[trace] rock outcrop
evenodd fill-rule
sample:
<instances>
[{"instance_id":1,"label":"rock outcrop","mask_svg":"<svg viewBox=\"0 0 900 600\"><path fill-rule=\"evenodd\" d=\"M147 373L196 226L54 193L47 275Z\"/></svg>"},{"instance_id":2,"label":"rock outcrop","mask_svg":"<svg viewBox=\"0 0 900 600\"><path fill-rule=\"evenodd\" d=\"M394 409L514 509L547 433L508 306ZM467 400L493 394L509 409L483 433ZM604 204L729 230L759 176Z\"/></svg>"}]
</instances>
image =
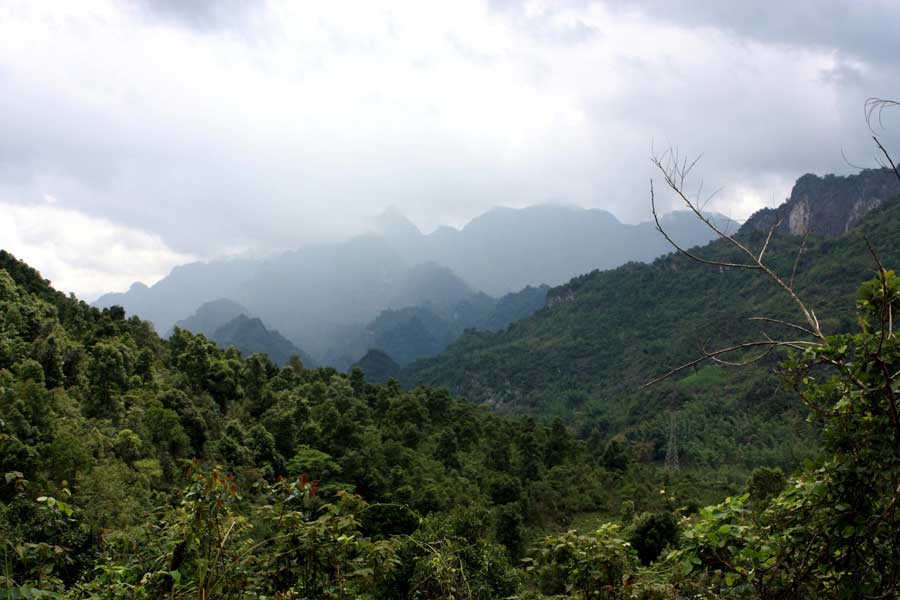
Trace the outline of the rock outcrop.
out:
<instances>
[{"instance_id":1,"label":"rock outcrop","mask_svg":"<svg viewBox=\"0 0 900 600\"><path fill-rule=\"evenodd\" d=\"M823 177L807 174L798 179L794 186L789 199L779 207L762 209L750 217L740 231L767 230L780 219L779 231L799 235L809 232L828 237L839 236L851 229L866 214L887 200L900 195L900 182L892 171L885 169L866 169L855 175L845 176L827 175Z\"/></svg>"}]
</instances>

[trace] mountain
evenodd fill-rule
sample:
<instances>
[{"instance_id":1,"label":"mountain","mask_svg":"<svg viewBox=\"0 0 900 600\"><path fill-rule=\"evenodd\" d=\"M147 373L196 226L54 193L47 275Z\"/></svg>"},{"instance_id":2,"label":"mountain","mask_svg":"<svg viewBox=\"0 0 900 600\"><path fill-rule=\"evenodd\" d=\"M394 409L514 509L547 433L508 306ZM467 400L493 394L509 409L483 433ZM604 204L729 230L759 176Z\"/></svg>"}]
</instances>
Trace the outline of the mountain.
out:
<instances>
[{"instance_id":1,"label":"mountain","mask_svg":"<svg viewBox=\"0 0 900 600\"><path fill-rule=\"evenodd\" d=\"M796 235L812 232L822 236L835 237L844 234L857 224L862 217L892 196L900 193L900 183L893 171L886 169L866 169L854 175L846 176L827 175L822 177L811 174L804 175L796 183L788 200L776 209L760 209L743 226L742 231L759 230L768 230L780 220L779 231Z\"/></svg>"},{"instance_id":2,"label":"mountain","mask_svg":"<svg viewBox=\"0 0 900 600\"><path fill-rule=\"evenodd\" d=\"M552 205L539 205L519 209L495 208L474 219L460 230L443 227L428 235L418 234L415 226L393 210L378 219L378 229L401 255L419 257L447 266L473 287L492 295L500 295L532 285L544 284L557 285L580 273L615 267L630 261L647 261L671 251L650 222L632 225L622 223L605 210ZM664 224L678 242L691 247L712 240L709 230L682 210L663 216ZM735 231L739 225L719 215L712 215L723 227Z\"/></svg>"},{"instance_id":3,"label":"mountain","mask_svg":"<svg viewBox=\"0 0 900 600\"><path fill-rule=\"evenodd\" d=\"M176 323L175 327L203 335L208 339L226 348L232 346L237 348L244 356L256 353L266 353L272 361L283 366L292 355L298 355L306 367L313 367L315 360L288 340L277 331L267 329L264 323L258 318L253 318L244 306L226 298L222 298L201 305L193 315Z\"/></svg>"},{"instance_id":4,"label":"mountain","mask_svg":"<svg viewBox=\"0 0 900 600\"><path fill-rule=\"evenodd\" d=\"M249 315L249 311L243 306L226 298L223 298L204 303L189 317L175 323L175 327L202 334L211 340L214 333L221 327L239 315Z\"/></svg>"},{"instance_id":5,"label":"mountain","mask_svg":"<svg viewBox=\"0 0 900 600\"><path fill-rule=\"evenodd\" d=\"M306 367L314 367L313 359L276 331L267 329L259 318L251 318L243 314L239 314L231 320L220 327L209 338L223 348L236 347L245 357L255 353L266 353L272 361L279 365L285 365L293 354L300 357Z\"/></svg>"},{"instance_id":6,"label":"mountain","mask_svg":"<svg viewBox=\"0 0 900 600\"><path fill-rule=\"evenodd\" d=\"M442 306L429 302L397 309L388 309L382 312L355 335L346 336L347 346L342 349L342 356L359 356L371 347L383 350L403 367L418 359L435 356L468 329L498 330L543 308L549 286L528 287L519 292L507 294L500 299L496 299L483 293L471 294L452 306ZM342 365L337 361L338 369Z\"/></svg>"},{"instance_id":7,"label":"mountain","mask_svg":"<svg viewBox=\"0 0 900 600\"><path fill-rule=\"evenodd\" d=\"M433 263L411 264L404 260L381 238L371 235L357 238L341 245L291 252L268 262L245 287L238 291L237 299L265 321L326 364L337 364L345 351L347 337L354 335L383 310L428 303L440 306L451 305L474 293L467 285L446 268ZM364 347L351 361L358 359L366 351Z\"/></svg>"},{"instance_id":8,"label":"mountain","mask_svg":"<svg viewBox=\"0 0 900 600\"><path fill-rule=\"evenodd\" d=\"M354 368L359 368L365 376L366 380L378 383L385 382L392 378L396 378L400 372L400 366L386 353L378 349L372 348L362 358L353 365Z\"/></svg>"},{"instance_id":9,"label":"mountain","mask_svg":"<svg viewBox=\"0 0 900 600\"><path fill-rule=\"evenodd\" d=\"M92 304L100 309L116 305L121 306L127 311L153 323L158 332L169 332L177 321L193 313L201 304L223 297L234 297L233 292L248 281L260 266L260 261L248 259L228 259L209 262L196 262L175 267L166 277L149 287L139 282L134 283L126 293L106 293Z\"/></svg>"},{"instance_id":10,"label":"mountain","mask_svg":"<svg viewBox=\"0 0 900 600\"><path fill-rule=\"evenodd\" d=\"M531 286L560 283L594 268L610 268L631 260L649 260L669 250L650 224L625 225L603 210L553 206L539 206L522 209L496 208L477 218L462 229L442 228L426 236L396 210L387 211L376 220L373 233L359 235L341 243L310 246L261 260L231 260L194 263L178 267L151 287L136 282L127 293L103 295L94 305L101 308L117 305L154 323L158 331L166 332L207 303L226 297L282 333L290 342L309 351L319 362L345 368L362 356L373 341L367 327L385 311L417 307L434 313L447 324L448 335L428 326L429 315L420 316L422 328L404 320L402 327L410 330L391 333L396 342L393 349L407 339L413 347L398 353L410 360L438 352L467 327L501 328L510 322L501 309L498 317L489 321L485 308L496 303L489 295L499 296ZM710 233L682 214L673 213L663 218L677 240L689 245L710 240ZM192 330L209 331L211 326L195 321ZM525 302L519 316L528 313L533 303ZM236 313L235 306L220 308Z\"/></svg>"},{"instance_id":11,"label":"mountain","mask_svg":"<svg viewBox=\"0 0 900 600\"><path fill-rule=\"evenodd\" d=\"M630 263L616 269L589 273L550 290L545 308L499 332L468 331L436 358L418 361L401 372L403 384L443 386L474 401L503 410L562 416L580 427L624 432L634 441L645 440L658 460L665 453L671 427L669 414L680 414L684 453L691 462L711 462L711 448L732 460L761 453L802 456L804 424L791 412L785 390L774 383L771 374L780 359L773 355L755 366L726 374L720 365L705 365L647 390L642 385L671 367L698 355L701 347L714 348L769 335L790 335L778 326L761 327L749 317L764 316L793 321L802 319L786 294L757 272L722 269L700 264L680 255L668 255L648 264ZM798 266L795 284L797 292L813 306L826 332L854 330L853 306L858 283L871 277L873 265L863 236L867 236L889 268L900 264L900 202L881 198L880 207L869 212L848 232L833 239L811 234ZM773 238L766 255L775 271L789 279L802 239L780 231ZM740 258L726 241L717 241L695 251L705 257L735 260ZM765 232L749 226L739 237L757 249L765 242ZM714 442L719 433L740 428L742 443ZM792 447L774 450L783 443Z\"/></svg>"}]
</instances>

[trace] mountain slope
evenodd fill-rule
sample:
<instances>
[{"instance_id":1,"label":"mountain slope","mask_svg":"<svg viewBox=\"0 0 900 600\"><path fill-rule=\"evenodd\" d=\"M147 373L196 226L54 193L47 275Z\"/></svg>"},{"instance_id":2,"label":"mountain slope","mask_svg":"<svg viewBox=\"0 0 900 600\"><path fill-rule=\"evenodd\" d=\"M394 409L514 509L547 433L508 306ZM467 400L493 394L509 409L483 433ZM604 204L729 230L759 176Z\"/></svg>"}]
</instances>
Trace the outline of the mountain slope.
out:
<instances>
[{"instance_id":1,"label":"mountain slope","mask_svg":"<svg viewBox=\"0 0 900 600\"><path fill-rule=\"evenodd\" d=\"M505 410L564 416L583 428L622 432L633 440L646 442L657 460L664 454L670 432L669 412L676 411L692 430L681 440L690 461L711 461L709 450L721 436L720 454L738 457L761 451L801 456L803 423L788 416L797 414L771 372L779 360L774 356L760 364L723 375L721 367L709 365L649 389L641 386L670 367L696 357L701 347L714 348L761 337L761 328L776 337L793 334L777 327L762 327L748 318L762 316L795 321L803 318L787 296L758 273L709 267L672 254L648 264L632 263L611 271L590 273L550 291L546 308L500 332L467 332L438 357L413 364L400 375L405 385L447 386L451 392ZM896 200L887 202L861 220L857 228L836 239L811 236L798 269L795 288L815 309L826 332L852 330L856 326L852 309L858 283L871 277L873 266L862 235L868 236L889 267L900 264L900 207ZM775 271L789 277L802 238L777 233L766 252ZM698 250L704 257L739 258L724 240ZM748 231L742 236L752 247L761 248L766 236L763 231ZM800 444L798 448L775 450L781 443ZM691 456L688 446L707 448Z\"/></svg>"},{"instance_id":2,"label":"mountain slope","mask_svg":"<svg viewBox=\"0 0 900 600\"><path fill-rule=\"evenodd\" d=\"M597 269L613 268L629 261L648 261L669 251L650 223L632 225L621 223L608 211L567 206L539 205L519 209L495 208L474 219L460 230L444 227L428 235L415 235L415 227L394 211L382 216L378 223L385 237L401 255L423 257L448 267L474 287L492 295L500 295L532 285L545 284L558 285L578 274ZM707 242L712 239L709 231L681 211L663 216L664 221L676 240L689 246ZM737 224L717 215L716 218L724 227L736 230Z\"/></svg>"},{"instance_id":3,"label":"mountain slope","mask_svg":"<svg viewBox=\"0 0 900 600\"><path fill-rule=\"evenodd\" d=\"M442 306L427 302L418 305L383 311L354 336L346 336L347 345L342 351L345 356L360 356L369 348L377 348L384 351L402 366L408 365L418 359L435 356L468 329L498 330L541 309L545 303L548 286L526 287L519 292L507 294L498 300L484 294L472 294L451 306Z\"/></svg>"},{"instance_id":4,"label":"mountain slope","mask_svg":"<svg viewBox=\"0 0 900 600\"><path fill-rule=\"evenodd\" d=\"M306 367L314 367L313 359L285 338L277 331L267 329L259 318L251 318L242 313L220 327L209 338L223 348L234 347L241 351L241 354L246 356L256 353L266 353L272 361L279 365L285 365L293 354L300 357Z\"/></svg>"},{"instance_id":5,"label":"mountain slope","mask_svg":"<svg viewBox=\"0 0 900 600\"><path fill-rule=\"evenodd\" d=\"M211 339L214 333L221 327L239 315L243 314L249 316L249 311L243 306L226 298L222 298L202 304L190 317L177 321L174 326L201 334Z\"/></svg>"},{"instance_id":6,"label":"mountain slope","mask_svg":"<svg viewBox=\"0 0 900 600\"><path fill-rule=\"evenodd\" d=\"M375 224L378 233L361 235L340 243L310 246L262 260L229 260L185 265L174 269L169 276L149 287L137 282L127 293L103 295L95 304L98 308L120 305L128 312L152 321L159 332L168 332L178 320L194 313L202 304L221 298L231 299L325 363L346 366L361 356L368 346L348 354L346 338L356 338L383 310L432 305L440 311L451 311L468 301L476 312L480 301L472 298L477 290L498 296L533 285L561 283L578 274L596 268L610 268L631 260L650 260L668 250L649 224L626 225L602 210L552 206L539 206L522 209L497 208L477 218L461 230L444 227L427 236L396 211L387 211ZM690 245L710 240L710 233L682 215L675 213L663 217L677 240ZM459 320L476 326L473 317ZM489 326L502 327L503 318Z\"/></svg>"},{"instance_id":7,"label":"mountain slope","mask_svg":"<svg viewBox=\"0 0 900 600\"><path fill-rule=\"evenodd\" d=\"M362 358L353 365L354 368L359 368L365 376L366 380L378 383L385 382L392 378L397 377L400 371L400 366L386 353L378 349L372 348Z\"/></svg>"},{"instance_id":8,"label":"mountain slope","mask_svg":"<svg viewBox=\"0 0 900 600\"><path fill-rule=\"evenodd\" d=\"M742 319L756 315L783 315L795 320L797 315L768 280L739 270L718 270L674 254L648 264L631 263L617 269L590 273L549 291L546 308L500 332L469 332L452 345L443 356L413 365L404 375L409 382L446 385L474 400L501 406L509 403L536 406L551 399L552 390L573 386L599 387L608 392L623 391L651 377L655 370L646 366L647 357L657 365L672 364L695 354L697 339L727 341L759 329ZM895 203L866 217L855 230L838 239L811 238L797 275L796 288L826 310L817 311L829 324L848 323L855 285L871 272L872 265L862 239L862 232L870 237L885 259L896 264L900 258L896 229L900 213ZM774 237L767 254L778 272L789 274L801 239L781 234ZM702 250L702 256L738 258L724 242L714 242ZM765 240L763 232L752 232L744 238L757 247Z\"/></svg>"}]
</instances>

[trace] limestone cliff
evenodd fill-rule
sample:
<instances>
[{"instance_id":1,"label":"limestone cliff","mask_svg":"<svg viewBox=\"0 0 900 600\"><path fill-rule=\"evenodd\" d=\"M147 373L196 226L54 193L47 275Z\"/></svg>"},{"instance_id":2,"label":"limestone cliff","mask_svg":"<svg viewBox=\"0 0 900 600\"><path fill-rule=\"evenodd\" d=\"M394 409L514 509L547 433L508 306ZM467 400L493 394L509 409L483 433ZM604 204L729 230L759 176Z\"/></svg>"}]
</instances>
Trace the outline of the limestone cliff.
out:
<instances>
[{"instance_id":1,"label":"limestone cliff","mask_svg":"<svg viewBox=\"0 0 900 600\"><path fill-rule=\"evenodd\" d=\"M779 219L783 219L778 230L800 236L808 231L828 237L841 235L853 227L863 216L886 200L900 194L900 182L892 171L885 169L866 169L855 175L845 176L827 175L823 177L807 174L798 179L793 188L789 199L779 207L762 209L750 217L741 231L767 230Z\"/></svg>"}]
</instances>

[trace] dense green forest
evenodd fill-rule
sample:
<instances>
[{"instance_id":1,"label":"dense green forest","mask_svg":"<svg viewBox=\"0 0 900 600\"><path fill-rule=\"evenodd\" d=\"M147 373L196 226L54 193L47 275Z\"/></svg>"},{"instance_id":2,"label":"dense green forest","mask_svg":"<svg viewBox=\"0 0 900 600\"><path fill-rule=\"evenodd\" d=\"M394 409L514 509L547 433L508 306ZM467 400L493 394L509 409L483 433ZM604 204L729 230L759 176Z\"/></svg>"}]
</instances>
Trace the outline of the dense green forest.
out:
<instances>
[{"instance_id":1,"label":"dense green forest","mask_svg":"<svg viewBox=\"0 0 900 600\"><path fill-rule=\"evenodd\" d=\"M0 456L4 477L0 515L2 597L139 598L611 598L892 596L898 592L900 535L895 508L900 500L900 423L892 384L900 371L900 345L893 333L893 311L900 302L900 283L891 271L882 271L857 294L857 322L843 316L823 321L832 331L846 325L859 333L830 335L793 353L783 365L783 385L799 391L824 452L787 479L781 469L759 468L744 483L728 468L657 468L654 451L608 429L573 430L557 418L547 426L531 417L503 416L451 396L443 389L367 383L361 370L306 369L297 357L280 369L264 355L242 356L181 329L163 341L149 324L116 308L99 310L53 290L35 271L5 252L0 255ZM727 394L727 385L753 385L752 379L730 383L719 368L704 368L671 384L664 393ZM864 231L884 244L885 257L896 250L877 228L895 228L895 204L873 215ZM865 256L853 243L818 241L817 253L827 258ZM759 305L780 316L776 301ZM823 289L837 282L824 276L817 281ZM733 492L722 504L698 508Z\"/></svg>"},{"instance_id":2,"label":"dense green forest","mask_svg":"<svg viewBox=\"0 0 900 600\"><path fill-rule=\"evenodd\" d=\"M25 589L64 590L73 597L190 597L200 589L213 596L271 597L280 590L282 597L445 597L450 588L480 598L506 597L524 588L527 578L518 565L535 536L565 527L573 517L591 512L609 517L666 514L670 503L657 492L666 485L690 505L691 490L705 488L693 473L671 478L647 465L633 464L621 443L595 438L579 441L559 420L547 427L530 418L505 418L436 389L402 390L396 383L368 384L358 369L346 376L331 369L306 370L297 358L281 369L261 354L243 359L235 349L222 350L201 336L177 329L168 341L158 337L149 324L116 308L101 311L51 289L37 273L5 252L0 257L2 344L0 348L0 459L5 477L0 522L4 593Z\"/></svg>"}]
</instances>

